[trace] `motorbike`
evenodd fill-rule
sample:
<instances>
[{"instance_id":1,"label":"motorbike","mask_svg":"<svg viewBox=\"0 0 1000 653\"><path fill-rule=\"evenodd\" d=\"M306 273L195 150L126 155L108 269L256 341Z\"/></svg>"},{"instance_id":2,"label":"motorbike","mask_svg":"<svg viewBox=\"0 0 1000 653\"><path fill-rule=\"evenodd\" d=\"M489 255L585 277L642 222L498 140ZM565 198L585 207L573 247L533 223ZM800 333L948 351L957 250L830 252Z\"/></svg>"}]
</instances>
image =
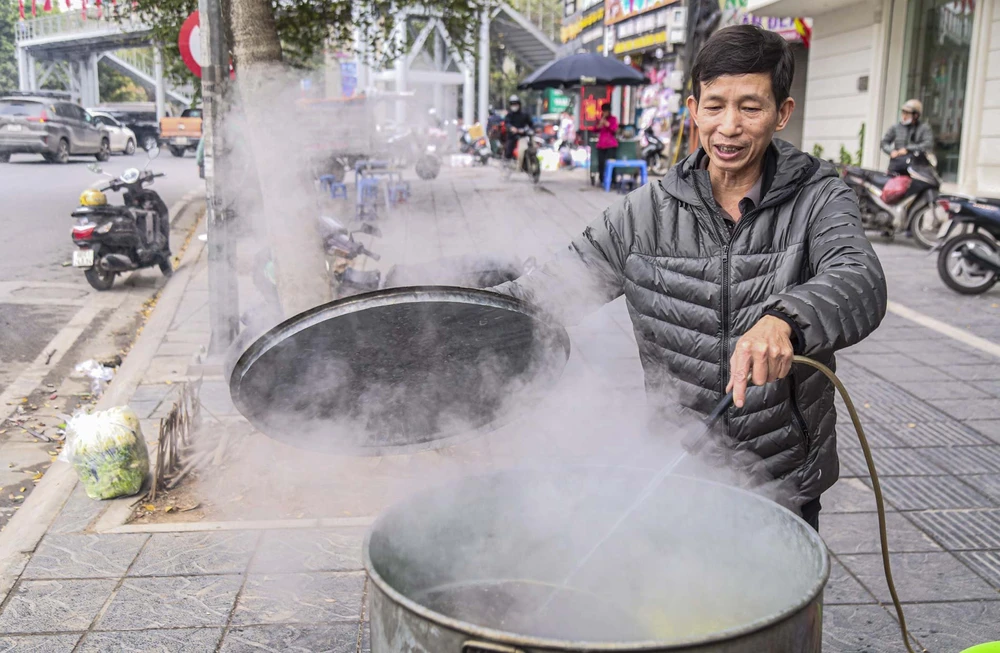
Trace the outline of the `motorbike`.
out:
<instances>
[{"instance_id":1,"label":"motorbike","mask_svg":"<svg viewBox=\"0 0 1000 653\"><path fill-rule=\"evenodd\" d=\"M666 147L664 142L655 135L651 125L644 130L644 139L646 143L643 148L641 154L641 158L646 161L648 171L649 175L664 176L669 168L668 157L663 153Z\"/></svg>"},{"instance_id":2,"label":"motorbike","mask_svg":"<svg viewBox=\"0 0 1000 653\"><path fill-rule=\"evenodd\" d=\"M929 250L939 243L948 222L948 216L936 203L942 181L924 152L915 151L908 154L905 161L905 174L895 175L853 166L841 166L843 179L856 192L861 210L862 224L866 231L879 232L887 238L893 238L899 232L909 232L920 245Z\"/></svg>"},{"instance_id":3,"label":"motorbike","mask_svg":"<svg viewBox=\"0 0 1000 653\"><path fill-rule=\"evenodd\" d=\"M509 178L514 170L526 173L531 178L532 182L537 184L540 179L541 166L538 157L539 139L532 128L528 127L512 131L519 136L514 152L514 158L505 162L504 171L505 177Z\"/></svg>"},{"instance_id":4,"label":"motorbike","mask_svg":"<svg viewBox=\"0 0 1000 653\"><path fill-rule=\"evenodd\" d=\"M938 272L943 282L957 293L970 295L984 293L995 285L1000 275L1000 200L996 199L943 194L938 200L938 205L951 216L951 224L939 248L938 259Z\"/></svg>"},{"instance_id":5,"label":"motorbike","mask_svg":"<svg viewBox=\"0 0 1000 653\"><path fill-rule=\"evenodd\" d=\"M167 206L157 192L146 188L155 178L165 176L146 169L159 152L158 147L147 151L148 159L144 169L129 168L119 177L106 173L94 163L87 167L92 171L112 178L107 186L97 189L88 189L81 195L79 207L71 213L76 222L72 229L72 240L77 247L72 256L72 267L82 268L89 284L97 290L104 291L111 288L117 275L122 272L157 266L166 277L173 273L169 242L170 220ZM116 192L123 191L123 205L109 205L105 192L110 190Z\"/></svg>"},{"instance_id":6,"label":"motorbike","mask_svg":"<svg viewBox=\"0 0 1000 653\"><path fill-rule=\"evenodd\" d=\"M490 142L485 135L478 138L473 138L468 128L464 128L461 135L459 148L461 153L471 155L474 162L484 166L488 164L490 160L494 155Z\"/></svg>"}]
</instances>

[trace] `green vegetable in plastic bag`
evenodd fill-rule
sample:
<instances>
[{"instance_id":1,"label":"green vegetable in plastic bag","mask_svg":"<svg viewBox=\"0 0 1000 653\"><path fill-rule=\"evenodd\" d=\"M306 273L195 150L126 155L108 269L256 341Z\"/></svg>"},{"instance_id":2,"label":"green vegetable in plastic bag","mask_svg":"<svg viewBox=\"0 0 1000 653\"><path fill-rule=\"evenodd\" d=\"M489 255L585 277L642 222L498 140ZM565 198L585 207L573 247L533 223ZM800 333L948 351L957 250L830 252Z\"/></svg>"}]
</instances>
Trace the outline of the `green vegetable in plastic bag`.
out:
<instances>
[{"instance_id":1,"label":"green vegetable in plastic bag","mask_svg":"<svg viewBox=\"0 0 1000 653\"><path fill-rule=\"evenodd\" d=\"M107 499L135 494L140 491L149 472L149 458L137 415L128 406L87 414L78 414L68 422L66 432L66 445L60 457L74 467L89 497L93 499Z\"/></svg>"}]
</instances>

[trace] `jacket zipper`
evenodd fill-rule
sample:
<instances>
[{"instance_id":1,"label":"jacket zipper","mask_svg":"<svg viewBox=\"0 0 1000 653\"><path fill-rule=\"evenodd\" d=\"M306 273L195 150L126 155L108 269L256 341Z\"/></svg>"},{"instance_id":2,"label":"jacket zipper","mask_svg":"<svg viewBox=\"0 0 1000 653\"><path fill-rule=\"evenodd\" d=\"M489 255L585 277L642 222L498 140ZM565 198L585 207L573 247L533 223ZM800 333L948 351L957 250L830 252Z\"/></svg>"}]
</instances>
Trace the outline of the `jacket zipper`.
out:
<instances>
[{"instance_id":1,"label":"jacket zipper","mask_svg":"<svg viewBox=\"0 0 1000 653\"><path fill-rule=\"evenodd\" d=\"M797 422L803 435L806 459L810 456L811 445L807 425L799 407L797 397L797 384L794 375L789 374L790 384L790 399L793 415Z\"/></svg>"}]
</instances>

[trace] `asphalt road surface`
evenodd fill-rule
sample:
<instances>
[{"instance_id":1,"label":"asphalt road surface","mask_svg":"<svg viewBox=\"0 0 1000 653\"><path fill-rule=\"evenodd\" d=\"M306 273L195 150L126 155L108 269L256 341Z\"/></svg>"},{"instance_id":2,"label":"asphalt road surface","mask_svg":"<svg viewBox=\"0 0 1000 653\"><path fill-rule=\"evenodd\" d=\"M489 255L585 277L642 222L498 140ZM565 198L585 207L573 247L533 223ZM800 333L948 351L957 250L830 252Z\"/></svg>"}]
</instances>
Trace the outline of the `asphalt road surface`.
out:
<instances>
[{"instance_id":1,"label":"asphalt road surface","mask_svg":"<svg viewBox=\"0 0 1000 653\"><path fill-rule=\"evenodd\" d=\"M118 281L111 291L99 294L87 284L82 271L64 265L71 257L74 248L70 235L72 224L71 212L77 206L80 193L86 188L103 184L107 179L88 170L87 165L96 162L92 156L74 158L66 165L50 164L33 155L14 155L9 163L0 165L0 299L0 393L7 387L77 313L89 297L106 304L116 293L151 294L163 282L155 269L141 271L142 282L126 285ZM200 183L193 154L189 153L183 158L175 158L166 150L161 150L159 157L149 163L150 169L167 174L153 185L170 208L186 194L198 188ZM140 149L134 156L115 155L107 162L98 164L109 173L118 175L128 168L146 166L148 158ZM108 192L109 202L121 203L121 194Z\"/></svg>"}]
</instances>

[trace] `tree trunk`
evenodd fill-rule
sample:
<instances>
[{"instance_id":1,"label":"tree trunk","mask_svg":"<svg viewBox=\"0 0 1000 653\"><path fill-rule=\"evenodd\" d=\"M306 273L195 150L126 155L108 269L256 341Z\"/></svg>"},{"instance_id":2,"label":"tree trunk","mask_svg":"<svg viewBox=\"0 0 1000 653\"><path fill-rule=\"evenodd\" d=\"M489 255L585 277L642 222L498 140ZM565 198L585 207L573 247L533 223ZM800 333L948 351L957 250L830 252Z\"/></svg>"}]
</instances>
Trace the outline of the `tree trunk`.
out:
<instances>
[{"instance_id":1,"label":"tree trunk","mask_svg":"<svg viewBox=\"0 0 1000 653\"><path fill-rule=\"evenodd\" d=\"M282 55L271 3L267 0L224 0L229 6L233 39L232 48L237 72L236 81L246 121L242 128L232 125L227 132L235 150L255 164L261 190L260 212L275 265L278 293L283 313L288 317L330 300L331 296L322 243L317 232L311 173L300 149L301 144L289 128L297 123L295 116L295 88L298 79L281 63ZM233 179L234 191L245 180Z\"/></svg>"}]
</instances>

